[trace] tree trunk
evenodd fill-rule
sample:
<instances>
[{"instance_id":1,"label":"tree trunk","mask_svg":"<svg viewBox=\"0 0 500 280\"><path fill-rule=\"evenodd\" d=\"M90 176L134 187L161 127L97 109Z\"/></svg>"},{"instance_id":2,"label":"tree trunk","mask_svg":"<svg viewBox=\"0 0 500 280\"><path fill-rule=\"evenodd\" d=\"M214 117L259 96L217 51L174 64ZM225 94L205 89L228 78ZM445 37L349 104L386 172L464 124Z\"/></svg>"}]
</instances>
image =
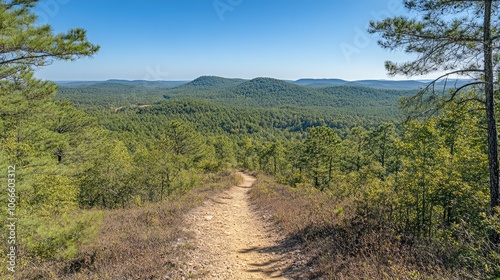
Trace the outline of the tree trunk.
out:
<instances>
[{"instance_id":1,"label":"tree trunk","mask_svg":"<svg viewBox=\"0 0 500 280\"><path fill-rule=\"evenodd\" d=\"M163 175L162 174L161 184L160 197L160 201L163 201L163 197L165 184L165 180Z\"/></svg>"},{"instance_id":2,"label":"tree trunk","mask_svg":"<svg viewBox=\"0 0 500 280\"><path fill-rule=\"evenodd\" d=\"M500 206L499 166L498 155L498 140L497 127L495 117L494 90L493 61L493 56L491 30L492 0L486 0L485 3L484 26L484 56L485 86L486 108L486 115L488 130L488 156L489 164L490 182L491 214L495 213L495 207ZM492 241L497 244L500 242L499 233L495 231L492 235Z\"/></svg>"},{"instance_id":3,"label":"tree trunk","mask_svg":"<svg viewBox=\"0 0 500 280\"><path fill-rule=\"evenodd\" d=\"M58 159L58 164L61 164L63 155L63 150L60 146L57 150L56 154Z\"/></svg>"},{"instance_id":4,"label":"tree trunk","mask_svg":"<svg viewBox=\"0 0 500 280\"><path fill-rule=\"evenodd\" d=\"M333 157L332 155L329 159L329 164L328 179L328 183L330 183L332 179L333 169Z\"/></svg>"},{"instance_id":5,"label":"tree trunk","mask_svg":"<svg viewBox=\"0 0 500 280\"><path fill-rule=\"evenodd\" d=\"M277 163L276 156L273 156L273 161L274 173L275 177L277 173Z\"/></svg>"}]
</instances>

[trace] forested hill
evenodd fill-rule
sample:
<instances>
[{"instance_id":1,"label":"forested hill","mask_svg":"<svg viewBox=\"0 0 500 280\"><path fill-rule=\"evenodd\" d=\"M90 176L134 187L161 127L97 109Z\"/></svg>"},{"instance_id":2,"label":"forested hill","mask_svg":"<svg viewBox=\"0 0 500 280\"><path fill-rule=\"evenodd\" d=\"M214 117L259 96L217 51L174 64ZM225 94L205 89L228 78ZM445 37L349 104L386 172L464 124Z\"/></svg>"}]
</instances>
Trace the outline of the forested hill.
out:
<instances>
[{"instance_id":1,"label":"forested hill","mask_svg":"<svg viewBox=\"0 0 500 280\"><path fill-rule=\"evenodd\" d=\"M340 79L300 79L295 81L289 81L295 84L304 86L313 87L343 86L361 86L373 88L383 89L406 90L418 90L428 85L430 81L426 80L364 80L348 81ZM463 86L465 84L471 81L467 79L452 79L448 80L442 80L436 81L435 86L437 88L450 88Z\"/></svg>"},{"instance_id":2,"label":"forested hill","mask_svg":"<svg viewBox=\"0 0 500 280\"><path fill-rule=\"evenodd\" d=\"M217 112L232 112L224 115L232 117L225 121L225 131L234 131L233 123L237 130L254 131L262 131L272 127L277 128L281 126L272 124L272 115L288 116L290 123L283 124L291 131L301 131L314 124L326 124L337 128L356 125L372 126L387 121L400 120L402 116L399 108L399 98L410 95L415 91L389 90L355 86L308 87L270 78L258 78L250 80L230 79L212 76L203 76L195 80L172 88L148 86L137 83L122 83L118 81L109 81L90 85L60 86L57 98L71 101L88 112L99 115L102 122L112 117L107 113L130 114L129 108L137 114L159 114L174 119L185 119L191 122L197 122L192 117L204 111L211 103L217 106ZM183 116L168 110L180 105L190 107ZM214 132L220 129L215 127L221 123L206 124L205 129ZM244 124L237 120L246 119L241 115L250 114L255 115ZM192 101L185 103L186 98ZM299 118L299 122L291 120ZM194 101L210 102L200 103Z\"/></svg>"},{"instance_id":3,"label":"forested hill","mask_svg":"<svg viewBox=\"0 0 500 280\"><path fill-rule=\"evenodd\" d=\"M110 81L92 83L84 82L60 83L58 98L69 100L81 106L101 106L116 107L157 103L161 102L167 99L178 99L191 98L211 101L223 105L249 106L256 107L271 107L292 105L305 107L309 106L326 107L343 107L347 106L364 107L369 107L388 106L396 109L400 98L412 94L416 90L396 90L365 87L354 84L323 87L305 86L286 81L269 78L258 78L250 80L236 79L231 79L213 76L202 76L190 82L161 82L108 80Z\"/></svg>"},{"instance_id":4,"label":"forested hill","mask_svg":"<svg viewBox=\"0 0 500 280\"><path fill-rule=\"evenodd\" d=\"M380 89L356 86L307 87L276 79L259 77L251 80L231 79L209 76L203 76L191 82L165 91L163 96L167 99L191 98L211 101L223 105L261 107L296 106L307 107L314 106L328 109L346 107L354 107L370 110L382 106L388 106L397 110L399 98L413 94L415 90L398 90Z\"/></svg>"},{"instance_id":5,"label":"forested hill","mask_svg":"<svg viewBox=\"0 0 500 280\"><path fill-rule=\"evenodd\" d=\"M288 82L271 78L259 77L243 83L237 86L230 91L237 94L246 96L272 94L270 95L283 96L289 95L292 93L306 96L314 91L305 87L292 84Z\"/></svg>"},{"instance_id":6,"label":"forested hill","mask_svg":"<svg viewBox=\"0 0 500 280\"><path fill-rule=\"evenodd\" d=\"M388 110L397 109L399 98L410 95L415 91L406 91L379 89L355 86L338 86L319 88L315 88L296 85L284 81L268 78L257 78L227 89L208 93L192 92L190 96L198 98L207 98L219 104L238 105L257 107L272 107L292 105L305 107L310 106L321 107L326 109L352 107L357 109L362 108L370 111L375 108L382 106L389 106ZM174 98L177 96L169 95L170 90L168 90L166 96Z\"/></svg>"},{"instance_id":7,"label":"forested hill","mask_svg":"<svg viewBox=\"0 0 500 280\"><path fill-rule=\"evenodd\" d=\"M232 79L214 76L202 76L188 83L179 86L174 89L181 92L183 91L192 90L198 91L203 90L221 90L219 89L234 87L246 81L242 79Z\"/></svg>"}]
</instances>

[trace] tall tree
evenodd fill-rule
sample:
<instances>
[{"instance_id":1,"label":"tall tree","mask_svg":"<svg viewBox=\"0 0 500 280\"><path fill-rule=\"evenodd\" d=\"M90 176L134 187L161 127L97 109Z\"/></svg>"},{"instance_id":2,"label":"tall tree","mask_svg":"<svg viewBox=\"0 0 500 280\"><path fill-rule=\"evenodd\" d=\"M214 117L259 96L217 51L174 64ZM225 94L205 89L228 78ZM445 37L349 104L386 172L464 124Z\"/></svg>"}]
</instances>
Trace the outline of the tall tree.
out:
<instances>
[{"instance_id":1,"label":"tall tree","mask_svg":"<svg viewBox=\"0 0 500 280\"><path fill-rule=\"evenodd\" d=\"M481 103L485 107L487 126L488 156L490 179L490 199L491 213L494 214L500 206L500 193L497 126L495 116L494 84L498 84L500 56L497 51L500 46L500 19L498 15L500 5L499 1L487 0L468 1L462 0L404 0L405 6L413 17L401 16L385 19L381 21L370 23L369 32L381 34L379 43L383 48L391 50L402 49L408 53L416 55L416 60L403 63L386 62L385 66L390 75L402 74L407 76L422 75L439 71L447 72L432 83L425 89L409 100L406 105L420 113L432 113L439 109L448 101L463 102L476 101ZM450 75L456 75L473 77L472 82L456 87L450 91L445 87L439 91L435 89L436 82L443 79L448 82ZM471 98L462 96L463 90L474 86L484 93ZM497 232L493 237L494 242L500 243L500 237Z\"/></svg>"},{"instance_id":2,"label":"tall tree","mask_svg":"<svg viewBox=\"0 0 500 280\"><path fill-rule=\"evenodd\" d=\"M0 83L0 101L2 105L0 109L0 140L4 140L9 135L17 135L17 143L30 138L31 131L26 129L30 123L44 118L43 114L49 110L47 104L51 102L49 97L55 94L57 87L54 83L35 79L33 73L36 67L42 67L48 65L54 60L74 60L81 57L94 55L100 47L92 44L87 41L85 29L72 29L66 33L54 34L50 25L38 25L36 15L30 10L37 4L38 0L2 0L0 4L0 16L1 20L0 37Z\"/></svg>"},{"instance_id":3,"label":"tall tree","mask_svg":"<svg viewBox=\"0 0 500 280\"><path fill-rule=\"evenodd\" d=\"M350 131L343 143L344 149L344 153L343 157L344 163L344 169L359 172L361 168L369 163L369 159L367 155L368 136L368 132L362 127L353 127Z\"/></svg>"},{"instance_id":4,"label":"tall tree","mask_svg":"<svg viewBox=\"0 0 500 280\"><path fill-rule=\"evenodd\" d=\"M332 181L334 168L337 163L338 153L339 147L341 143L341 139L333 129L325 126L313 127L307 130L308 134L307 138L304 140L303 161L308 163L307 167L314 182L314 186L322 191Z\"/></svg>"},{"instance_id":5,"label":"tall tree","mask_svg":"<svg viewBox=\"0 0 500 280\"><path fill-rule=\"evenodd\" d=\"M54 60L74 60L78 58L95 54L100 47L87 42L85 29L72 29L65 33L55 34L49 25L40 25L32 9L38 2L37 0L0 0L0 163L3 170L6 165L15 165L19 173L15 174L19 187L16 191L18 204L19 225L23 230L18 232L19 246L19 257L54 258L72 256L76 251L76 247L84 241L88 242L94 234L86 230L95 223L89 215L81 215L77 208L78 183L75 176L81 168L87 164L87 156L82 156L82 151L87 145L83 139L93 139L85 121L85 116L72 108L54 103L51 97L56 93L57 86L53 82L39 80L34 77L34 72L37 68L49 65ZM30 261L19 262L19 269ZM5 223L0 222L0 227L4 228ZM5 212L2 221L6 221ZM77 125L72 121L78 121Z\"/></svg>"},{"instance_id":6,"label":"tall tree","mask_svg":"<svg viewBox=\"0 0 500 280\"><path fill-rule=\"evenodd\" d=\"M383 123L377 128L369 132L368 141L368 150L371 155L386 171L386 173L391 173L397 171L397 158L396 154L395 142L397 138L396 128L393 123Z\"/></svg>"}]
</instances>

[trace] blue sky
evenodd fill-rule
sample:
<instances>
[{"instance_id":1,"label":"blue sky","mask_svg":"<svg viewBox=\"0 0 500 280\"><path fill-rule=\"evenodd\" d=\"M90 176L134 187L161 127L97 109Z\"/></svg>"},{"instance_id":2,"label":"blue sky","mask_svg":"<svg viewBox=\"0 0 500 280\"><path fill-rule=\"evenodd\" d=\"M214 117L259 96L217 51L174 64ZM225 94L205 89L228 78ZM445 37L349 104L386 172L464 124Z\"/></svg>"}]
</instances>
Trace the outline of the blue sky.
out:
<instances>
[{"instance_id":1,"label":"blue sky","mask_svg":"<svg viewBox=\"0 0 500 280\"><path fill-rule=\"evenodd\" d=\"M340 78L348 80L365 79L393 79L386 75L383 64L385 60L403 61L409 59L403 52L393 53L381 49L376 43L377 39L366 32L369 21L392 15L400 15L403 11L400 0L243 0L46 0L42 0L35 10L41 23L49 23L57 34L74 27L81 27L87 30L90 41L101 46L101 50L93 59L82 59L75 62L55 62L50 66L38 69L37 76L44 79L57 80L104 80L108 79L181 80L190 80L202 75L213 75L238 78L271 77L282 79L315 78Z\"/></svg>"}]
</instances>

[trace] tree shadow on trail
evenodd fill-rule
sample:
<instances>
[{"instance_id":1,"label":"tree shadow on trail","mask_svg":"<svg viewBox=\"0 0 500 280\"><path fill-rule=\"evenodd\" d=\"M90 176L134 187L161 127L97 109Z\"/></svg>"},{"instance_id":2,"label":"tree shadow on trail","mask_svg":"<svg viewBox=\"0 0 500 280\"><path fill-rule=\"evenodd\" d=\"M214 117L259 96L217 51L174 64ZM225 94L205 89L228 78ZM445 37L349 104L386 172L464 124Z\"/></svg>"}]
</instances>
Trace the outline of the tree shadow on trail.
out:
<instances>
[{"instance_id":1,"label":"tree shadow on trail","mask_svg":"<svg viewBox=\"0 0 500 280\"><path fill-rule=\"evenodd\" d=\"M271 279L283 277L290 279L321 279L324 274L316 270L320 256L328 250L328 248L321 248L325 250L312 250L306 245L312 242L323 242L333 236L332 228L315 229L311 228L306 228L299 232L282 239L276 245L267 247L249 247L238 252L243 254L254 253L271 255L270 260L267 257L265 262L260 262L248 263L252 268L246 270L249 272L255 272L262 273Z\"/></svg>"},{"instance_id":2,"label":"tree shadow on trail","mask_svg":"<svg viewBox=\"0 0 500 280\"><path fill-rule=\"evenodd\" d=\"M263 247L250 247L239 252L243 254L255 252L272 256L270 261L267 257L265 262L248 264L253 268L247 271L264 273L271 278L277 278L276 274L289 279L329 279L332 275L347 276L359 258L375 258L381 261L392 256L396 256L393 252L381 249L389 238L383 234L369 234L368 229L361 225L351 228L347 228L336 225L316 226L311 225L280 240L275 246ZM393 250L401 249L394 246Z\"/></svg>"}]
</instances>

